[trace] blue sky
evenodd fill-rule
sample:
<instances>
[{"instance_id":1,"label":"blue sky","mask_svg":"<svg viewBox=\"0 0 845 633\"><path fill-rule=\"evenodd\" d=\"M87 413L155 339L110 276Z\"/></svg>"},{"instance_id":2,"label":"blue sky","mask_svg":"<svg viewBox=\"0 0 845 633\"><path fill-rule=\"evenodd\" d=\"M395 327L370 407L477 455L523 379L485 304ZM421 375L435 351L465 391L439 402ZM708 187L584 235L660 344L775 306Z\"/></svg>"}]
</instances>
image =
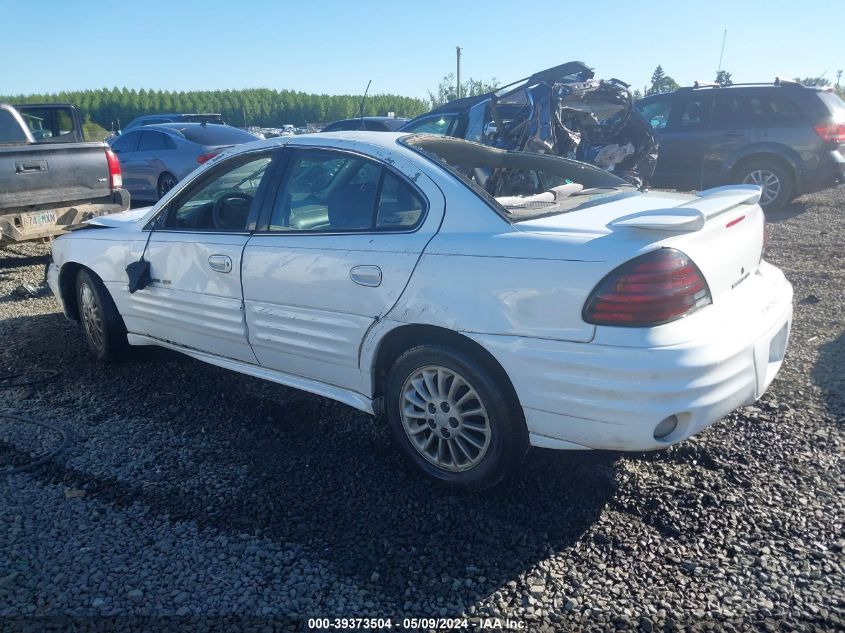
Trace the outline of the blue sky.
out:
<instances>
[{"instance_id":1,"label":"blue sky","mask_svg":"<svg viewBox=\"0 0 845 633\"><path fill-rule=\"evenodd\" d=\"M792 77L822 74L834 82L836 70L845 68L845 0L807 0L785 3L768 0L687 2L656 0L650 2L535 0L492 2L426 0L422 2L319 1L312 2L204 0L126 2L83 0L0 0L0 54L5 61L0 76L0 95L119 86L176 90L261 87L323 93L360 93L372 78L371 92L424 97L455 64L455 45L463 46L462 75L508 82L574 58L594 67L598 77L617 77L641 89L658 63L682 85L715 77L724 28L728 30L723 66L733 74L734 81L770 81L777 75Z\"/></svg>"}]
</instances>

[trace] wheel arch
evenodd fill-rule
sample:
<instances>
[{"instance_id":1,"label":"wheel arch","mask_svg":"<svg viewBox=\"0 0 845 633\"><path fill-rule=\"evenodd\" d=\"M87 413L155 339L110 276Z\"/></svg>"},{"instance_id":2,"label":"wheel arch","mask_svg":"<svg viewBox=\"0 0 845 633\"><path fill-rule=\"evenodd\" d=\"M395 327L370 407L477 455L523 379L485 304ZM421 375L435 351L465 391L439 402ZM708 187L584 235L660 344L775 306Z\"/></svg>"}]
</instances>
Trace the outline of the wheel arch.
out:
<instances>
[{"instance_id":1,"label":"wheel arch","mask_svg":"<svg viewBox=\"0 0 845 633\"><path fill-rule=\"evenodd\" d=\"M63 307L66 316L70 319L77 321L79 320L79 315L78 300L76 290L76 280L80 270L84 269L95 275L94 271L76 262L67 262L61 268L59 274L59 288Z\"/></svg>"},{"instance_id":2,"label":"wheel arch","mask_svg":"<svg viewBox=\"0 0 845 633\"><path fill-rule=\"evenodd\" d=\"M76 281L80 271L84 270L98 281L105 287L102 277L93 269L83 264L71 261L63 264L60 270L58 280L62 303L64 307L65 315L72 320L79 321L79 312L78 299L76 289Z\"/></svg>"},{"instance_id":3,"label":"wheel arch","mask_svg":"<svg viewBox=\"0 0 845 633\"><path fill-rule=\"evenodd\" d=\"M381 400L385 394L388 372L398 358L407 350L422 344L437 344L454 347L480 360L495 374L498 384L502 385L513 404L521 410L517 393L506 371L495 357L483 346L471 338L459 332L443 327L425 324L406 324L390 329L379 341L371 359L370 370L373 400Z\"/></svg>"},{"instance_id":4,"label":"wheel arch","mask_svg":"<svg viewBox=\"0 0 845 633\"><path fill-rule=\"evenodd\" d=\"M742 153L735 156L730 160L726 161L723 171L726 177L735 178L745 166L756 161L774 161L786 169L796 187L800 184L798 177L801 167L801 159L796 152L794 156L790 155L791 150L764 146L751 146Z\"/></svg>"}]
</instances>

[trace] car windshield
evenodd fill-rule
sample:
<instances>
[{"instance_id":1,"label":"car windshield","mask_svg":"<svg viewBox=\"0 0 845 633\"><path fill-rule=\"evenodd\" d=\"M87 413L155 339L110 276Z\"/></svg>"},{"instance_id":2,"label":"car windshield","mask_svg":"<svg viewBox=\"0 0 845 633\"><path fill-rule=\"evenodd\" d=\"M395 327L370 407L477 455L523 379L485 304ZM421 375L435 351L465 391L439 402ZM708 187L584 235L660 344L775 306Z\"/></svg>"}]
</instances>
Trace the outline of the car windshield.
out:
<instances>
[{"instance_id":1,"label":"car windshield","mask_svg":"<svg viewBox=\"0 0 845 633\"><path fill-rule=\"evenodd\" d=\"M239 144L254 141L255 137L249 133L239 129L226 125L208 124L206 125L196 125L179 129L180 131L187 140L203 145L213 146L218 145L228 145Z\"/></svg>"},{"instance_id":2,"label":"car windshield","mask_svg":"<svg viewBox=\"0 0 845 633\"><path fill-rule=\"evenodd\" d=\"M638 194L636 188L625 181L605 171L581 162L542 154L507 151L455 138L427 135L414 135L400 139L401 143L439 165L458 178L511 223L543 216L570 212L617 198Z\"/></svg>"}]
</instances>

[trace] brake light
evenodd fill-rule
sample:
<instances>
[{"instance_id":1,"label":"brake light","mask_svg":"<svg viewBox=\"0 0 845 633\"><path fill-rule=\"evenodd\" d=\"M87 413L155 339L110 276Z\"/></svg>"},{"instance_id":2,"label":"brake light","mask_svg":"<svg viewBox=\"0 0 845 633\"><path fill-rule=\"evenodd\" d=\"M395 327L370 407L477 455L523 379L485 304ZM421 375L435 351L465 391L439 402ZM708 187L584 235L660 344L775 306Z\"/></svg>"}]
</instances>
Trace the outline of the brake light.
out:
<instances>
[{"instance_id":1,"label":"brake light","mask_svg":"<svg viewBox=\"0 0 845 633\"><path fill-rule=\"evenodd\" d=\"M814 128L816 132L824 141L834 143L845 143L845 124L841 123L831 123L829 124L818 125Z\"/></svg>"},{"instance_id":2,"label":"brake light","mask_svg":"<svg viewBox=\"0 0 845 633\"><path fill-rule=\"evenodd\" d=\"M197 156L197 160L198 164L203 164L216 156L220 152L214 152L210 153L204 154Z\"/></svg>"},{"instance_id":3,"label":"brake light","mask_svg":"<svg viewBox=\"0 0 845 633\"><path fill-rule=\"evenodd\" d=\"M583 309L583 319L590 324L632 327L647 327L667 323L688 315L713 302L708 286L697 266L683 253L674 249L662 248L640 256L618 267L606 276L592 292Z\"/></svg>"},{"instance_id":4,"label":"brake light","mask_svg":"<svg viewBox=\"0 0 845 633\"><path fill-rule=\"evenodd\" d=\"M122 188L122 175L120 163L118 156L110 149L106 149L106 155L109 172L109 187L113 190Z\"/></svg>"}]
</instances>

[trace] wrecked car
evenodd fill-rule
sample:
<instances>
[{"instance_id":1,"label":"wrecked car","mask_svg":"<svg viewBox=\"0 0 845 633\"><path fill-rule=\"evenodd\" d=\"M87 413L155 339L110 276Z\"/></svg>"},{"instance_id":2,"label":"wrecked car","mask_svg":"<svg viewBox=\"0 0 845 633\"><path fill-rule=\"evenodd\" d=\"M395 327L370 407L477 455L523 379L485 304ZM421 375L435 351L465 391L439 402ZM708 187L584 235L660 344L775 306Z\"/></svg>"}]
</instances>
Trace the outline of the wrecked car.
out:
<instances>
[{"instance_id":1,"label":"wrecked car","mask_svg":"<svg viewBox=\"0 0 845 633\"><path fill-rule=\"evenodd\" d=\"M580 62L570 62L540 72L489 93L455 100L413 119L399 130L405 132L443 134L481 143L502 149L551 154L589 163L616 174L636 186L646 185L654 171L657 158L658 145L650 125L633 104L627 84L616 79L596 80L592 69Z\"/></svg>"},{"instance_id":2,"label":"wrecked car","mask_svg":"<svg viewBox=\"0 0 845 633\"><path fill-rule=\"evenodd\" d=\"M640 191L615 175L588 164L547 155L506 151L451 137L380 132L338 132L268 139L234 147L192 172L153 207L98 218L55 241L47 281L69 319L78 320L93 357L105 362L126 354L132 345L159 345L218 366L331 398L371 414L382 414L402 451L422 472L455 489L480 489L497 483L517 466L530 446L558 449L654 450L683 441L740 406L758 400L778 372L786 348L792 313L792 288L780 270L762 259L764 221L758 187L740 184L690 195ZM501 194L492 195L468 176L484 170L493 181L508 172Z\"/></svg>"}]
</instances>

